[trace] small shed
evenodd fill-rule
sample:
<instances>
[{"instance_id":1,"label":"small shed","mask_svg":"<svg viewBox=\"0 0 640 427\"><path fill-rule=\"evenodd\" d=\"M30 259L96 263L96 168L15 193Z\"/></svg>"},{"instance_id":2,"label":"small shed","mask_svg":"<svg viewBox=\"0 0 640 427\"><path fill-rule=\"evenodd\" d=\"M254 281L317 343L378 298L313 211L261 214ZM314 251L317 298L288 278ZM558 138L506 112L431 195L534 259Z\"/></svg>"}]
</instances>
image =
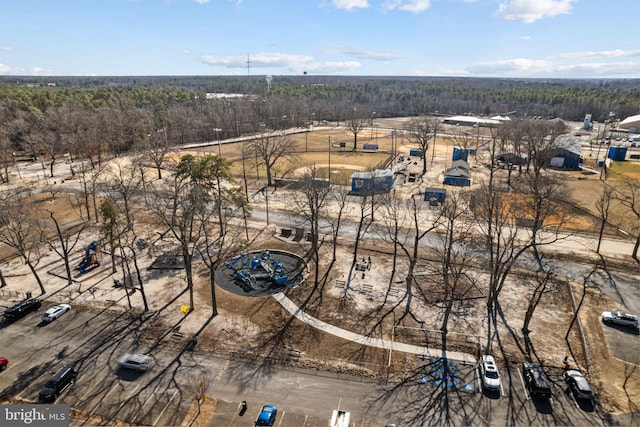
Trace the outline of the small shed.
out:
<instances>
[{"instance_id":1,"label":"small shed","mask_svg":"<svg viewBox=\"0 0 640 427\"><path fill-rule=\"evenodd\" d=\"M444 202L446 198L446 188L426 188L424 195L424 200L432 202L434 201L440 203Z\"/></svg>"},{"instance_id":2,"label":"small shed","mask_svg":"<svg viewBox=\"0 0 640 427\"><path fill-rule=\"evenodd\" d=\"M458 147L454 147L453 149L452 160L463 160L468 161L468 156L470 151L469 149L465 149Z\"/></svg>"},{"instance_id":3,"label":"small shed","mask_svg":"<svg viewBox=\"0 0 640 427\"><path fill-rule=\"evenodd\" d=\"M580 170L582 161L581 152L582 148L581 143L575 140L570 136L558 137L556 148L551 151L549 159L549 166L559 168Z\"/></svg>"},{"instance_id":4,"label":"small shed","mask_svg":"<svg viewBox=\"0 0 640 427\"><path fill-rule=\"evenodd\" d=\"M377 151L379 148L378 144L364 144L363 146L363 150L368 151Z\"/></svg>"},{"instance_id":5,"label":"small shed","mask_svg":"<svg viewBox=\"0 0 640 427\"><path fill-rule=\"evenodd\" d=\"M615 161L625 161L626 159L627 151L627 147L615 146L614 146L609 147L609 148L607 157Z\"/></svg>"},{"instance_id":6,"label":"small shed","mask_svg":"<svg viewBox=\"0 0 640 427\"><path fill-rule=\"evenodd\" d=\"M355 172L351 175L352 187L352 192L355 194L361 194L367 192L389 192L393 185L393 172L390 170L373 170L375 171L359 172Z\"/></svg>"},{"instance_id":7,"label":"small shed","mask_svg":"<svg viewBox=\"0 0 640 427\"><path fill-rule=\"evenodd\" d=\"M414 157L423 157L423 151L419 149L413 148L411 148L409 154L409 156Z\"/></svg>"},{"instance_id":8,"label":"small shed","mask_svg":"<svg viewBox=\"0 0 640 427\"><path fill-rule=\"evenodd\" d=\"M444 185L467 186L471 186L471 175L469 165L465 160L454 160L451 167L445 170Z\"/></svg>"}]
</instances>

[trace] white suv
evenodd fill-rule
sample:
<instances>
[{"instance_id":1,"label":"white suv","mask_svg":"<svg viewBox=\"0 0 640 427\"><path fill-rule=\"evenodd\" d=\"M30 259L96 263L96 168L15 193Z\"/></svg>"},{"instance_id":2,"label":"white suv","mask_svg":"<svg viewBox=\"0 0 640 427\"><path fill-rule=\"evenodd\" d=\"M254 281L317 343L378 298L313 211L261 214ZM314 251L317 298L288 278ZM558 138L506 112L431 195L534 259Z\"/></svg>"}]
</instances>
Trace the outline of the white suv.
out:
<instances>
[{"instance_id":1,"label":"white suv","mask_svg":"<svg viewBox=\"0 0 640 427\"><path fill-rule=\"evenodd\" d=\"M501 386L501 382L499 373L493 356L489 355L483 355L481 361L480 366L480 370L482 381L483 388L488 391L500 391Z\"/></svg>"}]
</instances>

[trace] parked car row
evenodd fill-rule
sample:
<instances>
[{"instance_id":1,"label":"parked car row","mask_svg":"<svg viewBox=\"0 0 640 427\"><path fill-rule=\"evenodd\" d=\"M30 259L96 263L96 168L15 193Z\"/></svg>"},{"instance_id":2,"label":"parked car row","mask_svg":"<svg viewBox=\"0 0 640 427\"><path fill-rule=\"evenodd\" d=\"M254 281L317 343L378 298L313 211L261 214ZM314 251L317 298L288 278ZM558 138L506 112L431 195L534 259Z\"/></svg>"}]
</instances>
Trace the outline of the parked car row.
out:
<instances>
[{"instance_id":1,"label":"parked car row","mask_svg":"<svg viewBox=\"0 0 640 427\"><path fill-rule=\"evenodd\" d=\"M42 302L36 298L30 298L25 300L21 301L6 309L3 315L5 321L12 322L21 318L32 312L40 309ZM43 322L49 323L58 318L62 315L70 310L71 308L69 304L59 304L50 308L43 314L42 319Z\"/></svg>"},{"instance_id":2,"label":"parked car row","mask_svg":"<svg viewBox=\"0 0 640 427\"><path fill-rule=\"evenodd\" d=\"M55 402L59 395L76 382L77 373L74 367L68 365L59 369L45 384L38 396L38 400L42 402L49 403ZM42 302L36 298L29 298L13 305L5 310L3 317L4 321L13 322L24 317L28 314L38 310L42 306ZM142 354L126 354L118 359L118 365L123 368L144 372L151 368L153 360L150 356ZM59 318L72 308L69 304L59 304L48 308L41 318L44 323L50 323ZM4 357L0 357L0 371L3 371L8 366L9 360Z\"/></svg>"},{"instance_id":3,"label":"parked car row","mask_svg":"<svg viewBox=\"0 0 640 427\"><path fill-rule=\"evenodd\" d=\"M530 362L524 362L522 368L522 372L525 385L531 396L535 398L552 398L551 381L541 367L537 364ZM483 355L479 364L482 387L487 392L499 392L501 388L501 381L499 372L494 358L490 355ZM579 370L567 370L563 374L565 382L577 400L584 400L593 401L594 395L592 390L587 380Z\"/></svg>"}]
</instances>

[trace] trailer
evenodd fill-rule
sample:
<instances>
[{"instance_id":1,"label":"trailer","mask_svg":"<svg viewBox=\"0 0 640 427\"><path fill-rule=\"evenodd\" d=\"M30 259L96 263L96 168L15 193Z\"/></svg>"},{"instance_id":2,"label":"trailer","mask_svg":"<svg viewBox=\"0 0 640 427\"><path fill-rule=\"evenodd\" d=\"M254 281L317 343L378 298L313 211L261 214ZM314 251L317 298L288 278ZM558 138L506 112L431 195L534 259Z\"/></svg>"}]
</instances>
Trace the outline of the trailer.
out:
<instances>
[{"instance_id":1,"label":"trailer","mask_svg":"<svg viewBox=\"0 0 640 427\"><path fill-rule=\"evenodd\" d=\"M350 412L345 411L336 409L337 410L333 410L332 416L328 427L350 427Z\"/></svg>"}]
</instances>

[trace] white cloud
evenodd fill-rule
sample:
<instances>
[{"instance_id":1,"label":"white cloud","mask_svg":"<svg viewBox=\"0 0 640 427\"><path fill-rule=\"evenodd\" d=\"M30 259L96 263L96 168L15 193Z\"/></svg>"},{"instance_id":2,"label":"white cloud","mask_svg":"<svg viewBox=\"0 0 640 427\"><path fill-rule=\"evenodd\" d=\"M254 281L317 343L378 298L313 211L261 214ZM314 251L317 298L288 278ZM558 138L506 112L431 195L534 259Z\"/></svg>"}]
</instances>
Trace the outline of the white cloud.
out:
<instances>
[{"instance_id":1,"label":"white cloud","mask_svg":"<svg viewBox=\"0 0 640 427\"><path fill-rule=\"evenodd\" d=\"M249 55L251 67L259 68L268 67L290 67L297 63L306 63L313 60L313 56L303 55L295 55L279 53L259 53ZM247 64L247 56L222 56L204 55L200 57L201 61L209 65L220 66L228 68L246 68Z\"/></svg>"},{"instance_id":2,"label":"white cloud","mask_svg":"<svg viewBox=\"0 0 640 427\"><path fill-rule=\"evenodd\" d=\"M317 74L351 73L361 67L360 63L356 61L327 61L329 62L317 63L297 64L292 67L291 70L298 74L305 72L309 72Z\"/></svg>"},{"instance_id":3,"label":"white cloud","mask_svg":"<svg viewBox=\"0 0 640 427\"><path fill-rule=\"evenodd\" d=\"M58 75L60 74L51 70L40 67L35 66L31 66L23 68L13 67L0 63L0 75L19 75L42 76L51 76Z\"/></svg>"},{"instance_id":4,"label":"white cloud","mask_svg":"<svg viewBox=\"0 0 640 427\"><path fill-rule=\"evenodd\" d=\"M331 54L339 54L359 59L363 59L380 61L384 61L393 60L399 58L399 56L393 53L385 52L380 52L365 50L360 49L346 46L336 46L336 47L327 51Z\"/></svg>"},{"instance_id":5,"label":"white cloud","mask_svg":"<svg viewBox=\"0 0 640 427\"><path fill-rule=\"evenodd\" d=\"M523 36L522 35L521 40L529 41L532 40L532 37L530 36Z\"/></svg>"},{"instance_id":6,"label":"white cloud","mask_svg":"<svg viewBox=\"0 0 640 427\"><path fill-rule=\"evenodd\" d=\"M305 72L309 72L330 74L353 71L362 66L358 61L343 61L315 62L313 56L303 55L295 55L279 53L259 53L250 55L251 68L279 68L284 70L283 74L289 73L298 74ZM246 68L247 56L222 56L202 55L199 60L209 65L218 66L232 69L237 68Z\"/></svg>"},{"instance_id":7,"label":"white cloud","mask_svg":"<svg viewBox=\"0 0 640 427\"><path fill-rule=\"evenodd\" d=\"M574 52L557 55L558 58L572 58L570 59L579 58L608 58L623 57L640 56L640 49L627 51L619 49L607 51L592 51Z\"/></svg>"},{"instance_id":8,"label":"white cloud","mask_svg":"<svg viewBox=\"0 0 640 427\"><path fill-rule=\"evenodd\" d=\"M333 6L339 9L349 10L353 10L359 8L363 9L369 7L368 0L332 0Z\"/></svg>"},{"instance_id":9,"label":"white cloud","mask_svg":"<svg viewBox=\"0 0 640 427\"><path fill-rule=\"evenodd\" d=\"M562 14L569 14L572 10L572 3L577 0L508 0L507 2L501 3L496 14L500 19L511 21L522 21L525 23L532 23L546 17L551 17Z\"/></svg>"},{"instance_id":10,"label":"white cloud","mask_svg":"<svg viewBox=\"0 0 640 427\"><path fill-rule=\"evenodd\" d=\"M549 61L543 60L534 60L523 58L518 58L516 59L512 59L502 60L480 63L468 67L468 70L473 73L495 75L536 75L542 73L548 73L552 71L553 67Z\"/></svg>"},{"instance_id":11,"label":"white cloud","mask_svg":"<svg viewBox=\"0 0 640 427\"><path fill-rule=\"evenodd\" d=\"M10 52L14 50L13 47L9 46L0 46L0 50L8 52Z\"/></svg>"},{"instance_id":12,"label":"white cloud","mask_svg":"<svg viewBox=\"0 0 640 427\"><path fill-rule=\"evenodd\" d=\"M390 11L397 10L409 12L414 13L421 13L427 10L431 7L431 0L387 0L383 5L383 9Z\"/></svg>"},{"instance_id":13,"label":"white cloud","mask_svg":"<svg viewBox=\"0 0 640 427\"><path fill-rule=\"evenodd\" d=\"M539 60L522 58L502 60L480 63L467 67L467 71L474 75L487 76L520 77L542 77L565 78L610 77L629 77L640 74L640 62L600 62L596 63L584 62L570 64L559 62L556 59L543 59Z\"/></svg>"},{"instance_id":14,"label":"white cloud","mask_svg":"<svg viewBox=\"0 0 640 427\"><path fill-rule=\"evenodd\" d=\"M202 5L203 4L209 3L210 0L193 0L197 3Z\"/></svg>"}]
</instances>

